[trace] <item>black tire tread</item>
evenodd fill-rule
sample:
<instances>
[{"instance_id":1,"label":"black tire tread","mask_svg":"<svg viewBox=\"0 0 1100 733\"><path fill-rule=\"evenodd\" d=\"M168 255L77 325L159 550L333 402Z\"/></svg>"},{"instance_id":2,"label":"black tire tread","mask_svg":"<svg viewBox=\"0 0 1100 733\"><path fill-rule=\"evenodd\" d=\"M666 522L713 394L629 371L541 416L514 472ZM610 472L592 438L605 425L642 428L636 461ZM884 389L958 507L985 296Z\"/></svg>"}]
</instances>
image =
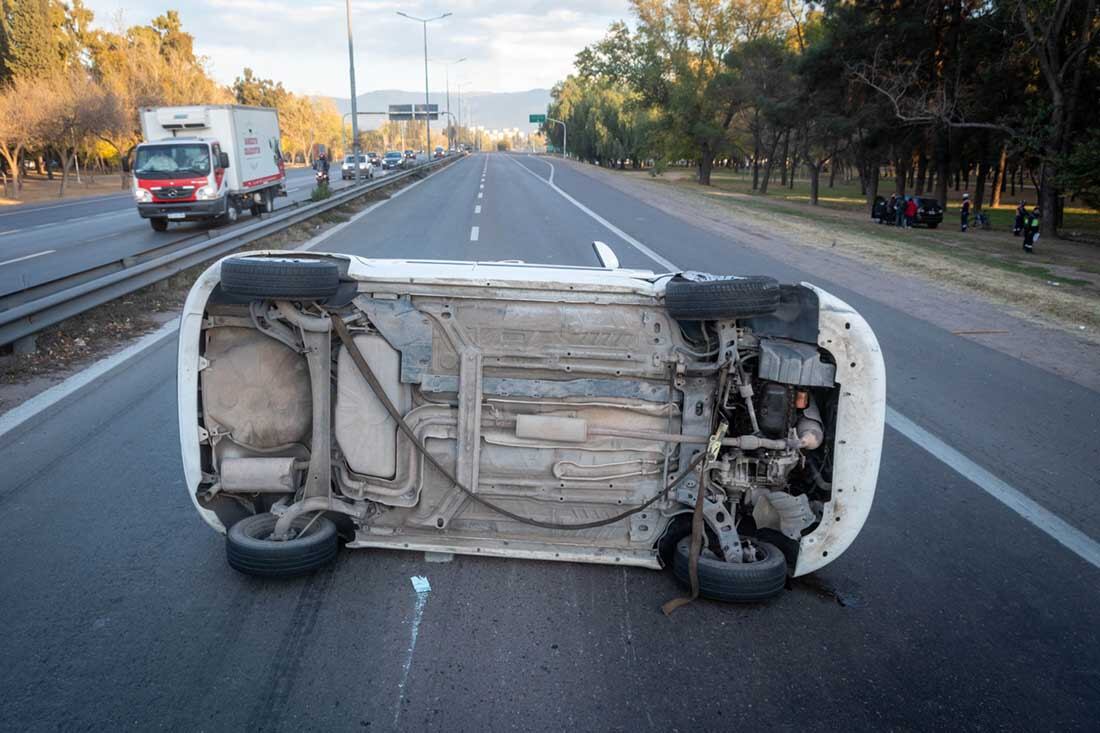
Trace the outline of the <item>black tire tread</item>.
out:
<instances>
[{"instance_id":1,"label":"black tire tread","mask_svg":"<svg viewBox=\"0 0 1100 733\"><path fill-rule=\"evenodd\" d=\"M700 556L698 564L698 575L700 595L709 599L728 602L758 602L767 600L781 593L785 587L787 574L786 560L781 551L769 543L753 540L755 544L766 552L766 558L757 562L744 564L727 562L705 555ZM689 557L691 537L687 535L677 545L672 564L674 577L685 587L690 587L690 564Z\"/></svg>"},{"instance_id":2,"label":"black tire tread","mask_svg":"<svg viewBox=\"0 0 1100 733\"><path fill-rule=\"evenodd\" d=\"M266 578L289 577L307 574L333 561L339 550L337 531L334 523L326 517L303 516L296 519L293 526L300 527L313 520L309 533L302 537L286 541L275 541L259 539L252 535L271 533L277 520L272 514L258 514L243 519L230 527L226 535L226 553L228 564L236 570L245 574Z\"/></svg>"},{"instance_id":3,"label":"black tire tread","mask_svg":"<svg viewBox=\"0 0 1100 733\"><path fill-rule=\"evenodd\" d=\"M677 320L710 320L733 319L770 314L779 307L781 293L779 284L774 278L763 276L749 276L751 277L698 281L674 278L665 287L665 302L670 315Z\"/></svg>"},{"instance_id":4,"label":"black tire tread","mask_svg":"<svg viewBox=\"0 0 1100 733\"><path fill-rule=\"evenodd\" d=\"M221 265L221 288L228 294L257 298L272 298L296 300L317 300L329 297L336 293L339 286L340 276L339 268L335 263L323 260L249 257L239 257L226 260Z\"/></svg>"}]
</instances>

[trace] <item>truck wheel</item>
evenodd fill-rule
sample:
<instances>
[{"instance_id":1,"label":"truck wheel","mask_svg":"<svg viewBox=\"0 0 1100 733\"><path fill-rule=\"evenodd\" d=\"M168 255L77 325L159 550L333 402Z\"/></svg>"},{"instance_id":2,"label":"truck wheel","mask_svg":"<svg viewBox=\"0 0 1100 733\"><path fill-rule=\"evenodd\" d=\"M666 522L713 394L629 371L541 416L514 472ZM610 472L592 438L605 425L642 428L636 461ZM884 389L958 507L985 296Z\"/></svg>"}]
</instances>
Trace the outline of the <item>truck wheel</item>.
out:
<instances>
[{"instance_id":1,"label":"truck wheel","mask_svg":"<svg viewBox=\"0 0 1100 733\"><path fill-rule=\"evenodd\" d=\"M335 294L339 287L340 272L336 263L324 260L300 258L248 257L237 257L221 262L221 289L228 294L253 298L263 298L289 300L322 300Z\"/></svg>"},{"instance_id":2,"label":"truck wheel","mask_svg":"<svg viewBox=\"0 0 1100 733\"><path fill-rule=\"evenodd\" d=\"M270 578L295 576L309 573L331 562L338 553L338 539L335 524L325 516L301 515L292 522L291 538L281 541L270 539L278 519L273 514L263 513L246 517L230 527L226 536L226 554L229 565L239 572L250 575Z\"/></svg>"},{"instance_id":3,"label":"truck wheel","mask_svg":"<svg viewBox=\"0 0 1100 733\"><path fill-rule=\"evenodd\" d=\"M273 190L269 189L264 192L264 199L261 206L263 213L269 214L274 212L275 208L275 194Z\"/></svg>"},{"instance_id":4,"label":"truck wheel","mask_svg":"<svg viewBox=\"0 0 1100 733\"><path fill-rule=\"evenodd\" d=\"M148 219L152 229L157 232L163 232L167 230L168 226L168 221L166 218L158 217Z\"/></svg>"},{"instance_id":5,"label":"truck wheel","mask_svg":"<svg viewBox=\"0 0 1100 733\"><path fill-rule=\"evenodd\" d=\"M665 291L666 306L671 316L678 320L709 320L732 319L768 314L774 312L780 304L780 287L775 279L764 276L752 276L743 278L725 277L703 280L693 280L677 277L668 282Z\"/></svg>"},{"instance_id":6,"label":"truck wheel","mask_svg":"<svg viewBox=\"0 0 1100 733\"><path fill-rule=\"evenodd\" d=\"M785 557L779 549L771 544L753 539L752 544L756 551L756 561L745 563L732 563L721 560L704 550L698 558L698 578L700 596L714 600L733 602L756 602L766 600L779 594L785 588L787 569ZM672 566L674 575L681 584L690 588L690 558L691 536L686 536L677 544Z\"/></svg>"}]
</instances>

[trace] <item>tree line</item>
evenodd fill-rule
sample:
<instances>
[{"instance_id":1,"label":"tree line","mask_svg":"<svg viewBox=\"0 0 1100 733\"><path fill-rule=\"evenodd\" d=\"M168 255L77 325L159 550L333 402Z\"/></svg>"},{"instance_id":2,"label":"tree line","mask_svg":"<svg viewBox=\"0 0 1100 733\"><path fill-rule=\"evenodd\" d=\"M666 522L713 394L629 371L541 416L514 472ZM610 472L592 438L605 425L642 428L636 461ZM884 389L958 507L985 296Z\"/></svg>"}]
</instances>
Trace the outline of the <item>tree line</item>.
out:
<instances>
[{"instance_id":1,"label":"tree line","mask_svg":"<svg viewBox=\"0 0 1100 733\"><path fill-rule=\"evenodd\" d=\"M341 142L342 121L333 101L292 94L273 81L256 78L249 68L229 88L217 83L210 75L205 58L195 53L193 36L185 31L177 11L169 11L145 24L106 30L92 27L93 13L79 0L0 0L0 171L10 195L19 196L24 169L30 167L53 178L55 161L60 169L61 183L59 195L63 195L70 169L79 162L89 170L118 170L126 186L122 163L141 140L138 109L150 106L239 103L272 106L279 110L283 152L295 159L308 159L315 143L333 147Z\"/></svg>"},{"instance_id":2,"label":"tree line","mask_svg":"<svg viewBox=\"0 0 1100 733\"><path fill-rule=\"evenodd\" d=\"M809 177L811 203L818 203L822 173L854 170L870 205L880 190L882 176L891 175L895 192L932 196L946 204L948 185L960 179L973 186L975 206L999 205L1002 190L1027 183L1037 189L1044 233L1054 234L1069 198L1100 209L1100 123L1089 100L1100 92L1100 12L1092 0L631 0L632 23L615 22L604 38L577 54L574 72L553 88L549 116L567 123L569 153L584 160L618 166L686 160L695 166L699 183L709 185L715 165L751 168L753 189L765 194L778 176L784 185L800 169ZM563 144L562 126L547 122L545 129L556 146Z\"/></svg>"}]
</instances>

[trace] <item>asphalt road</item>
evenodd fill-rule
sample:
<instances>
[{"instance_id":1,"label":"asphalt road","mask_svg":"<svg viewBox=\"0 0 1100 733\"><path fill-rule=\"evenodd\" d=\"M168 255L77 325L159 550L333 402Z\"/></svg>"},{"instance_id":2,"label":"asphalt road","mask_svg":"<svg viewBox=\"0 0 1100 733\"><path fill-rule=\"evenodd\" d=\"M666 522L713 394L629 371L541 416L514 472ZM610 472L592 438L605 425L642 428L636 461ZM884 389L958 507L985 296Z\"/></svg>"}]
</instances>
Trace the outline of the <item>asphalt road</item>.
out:
<instances>
[{"instance_id":1,"label":"asphalt road","mask_svg":"<svg viewBox=\"0 0 1100 733\"><path fill-rule=\"evenodd\" d=\"M201 223L173 223L165 233L153 232L147 220L139 217L131 195L127 191L112 195L15 206L0 210L0 295L11 293L98 265L120 259L163 244L212 229L210 225ZM314 174L311 169L293 168L288 170L287 197L276 199L276 208L285 207L289 202L307 200L314 185ZM340 180L339 166L334 164L330 173L334 190L351 184ZM241 218L241 224L250 221L246 211Z\"/></svg>"},{"instance_id":2,"label":"asphalt road","mask_svg":"<svg viewBox=\"0 0 1100 733\"><path fill-rule=\"evenodd\" d=\"M700 601L665 619L658 606L679 591L667 574L638 569L461 557L448 564L426 563L421 554L374 551L345 552L331 569L291 582L264 582L236 575L224 562L222 541L197 518L184 491L178 455L174 386L175 344L167 340L63 405L33 430L0 438L0 618L0 728L14 730L621 730L834 729L1095 730L1100 708L1100 571L897 431L888 429L876 502L861 536L841 558L766 605L743 607ZM814 281L857 306L877 331L888 364L889 404L896 411L1094 539L1100 538L1096 449L1100 395L1014 360L652 209L624 194L559 164L553 181L576 200L680 267ZM662 268L546 185L551 167L541 159L493 154L461 160L328 238L322 249L374 256L595 264L589 242L599 238L614 247L625 267ZM418 613L412 575L426 575L432 587Z\"/></svg>"}]
</instances>

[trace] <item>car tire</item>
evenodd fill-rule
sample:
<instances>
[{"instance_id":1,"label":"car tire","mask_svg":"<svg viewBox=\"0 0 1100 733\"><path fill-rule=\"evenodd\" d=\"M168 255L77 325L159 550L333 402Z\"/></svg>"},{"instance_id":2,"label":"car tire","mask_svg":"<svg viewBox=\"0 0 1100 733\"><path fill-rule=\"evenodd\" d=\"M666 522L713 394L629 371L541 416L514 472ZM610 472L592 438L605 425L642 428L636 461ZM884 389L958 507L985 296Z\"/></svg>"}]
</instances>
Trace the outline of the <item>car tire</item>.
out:
<instances>
[{"instance_id":1,"label":"car tire","mask_svg":"<svg viewBox=\"0 0 1100 733\"><path fill-rule=\"evenodd\" d=\"M225 260L221 266L221 288L227 294L246 297L291 300L321 300L336 294L340 284L340 268L332 261L302 258L238 257Z\"/></svg>"},{"instance_id":2,"label":"car tire","mask_svg":"<svg viewBox=\"0 0 1100 733\"><path fill-rule=\"evenodd\" d=\"M309 573L335 560L339 547L336 525L325 516L303 515L292 520L292 539L280 541L269 539L276 525L277 517L270 513L261 513L244 518L231 526L226 535L226 553L228 564L237 571L249 575L268 578L291 577ZM306 531L303 536L293 536L293 529Z\"/></svg>"},{"instance_id":3,"label":"car tire","mask_svg":"<svg viewBox=\"0 0 1100 733\"><path fill-rule=\"evenodd\" d=\"M677 320L710 320L733 319L770 314L778 308L780 303L780 285L774 278L763 276L752 276L742 278L724 277L711 280L690 280L679 277L673 278L665 287L665 302L670 315Z\"/></svg>"},{"instance_id":4,"label":"car tire","mask_svg":"<svg viewBox=\"0 0 1100 733\"><path fill-rule=\"evenodd\" d=\"M939 224L937 223L928 223L927 226L930 229L934 229L938 228Z\"/></svg>"},{"instance_id":5,"label":"car tire","mask_svg":"<svg viewBox=\"0 0 1100 733\"><path fill-rule=\"evenodd\" d=\"M786 583L787 571L786 559L778 548L769 543L753 540L753 544L763 556L752 563L732 563L721 560L705 551L699 556L697 569L700 596L714 600L730 602L759 602L774 597L783 591ZM679 540L673 559L672 567L675 578L686 587L690 587L690 555L691 539L690 535Z\"/></svg>"},{"instance_id":6,"label":"car tire","mask_svg":"<svg viewBox=\"0 0 1100 733\"><path fill-rule=\"evenodd\" d=\"M168 228L168 219L161 217L154 217L149 219L150 224L152 229L157 232L165 232Z\"/></svg>"}]
</instances>

